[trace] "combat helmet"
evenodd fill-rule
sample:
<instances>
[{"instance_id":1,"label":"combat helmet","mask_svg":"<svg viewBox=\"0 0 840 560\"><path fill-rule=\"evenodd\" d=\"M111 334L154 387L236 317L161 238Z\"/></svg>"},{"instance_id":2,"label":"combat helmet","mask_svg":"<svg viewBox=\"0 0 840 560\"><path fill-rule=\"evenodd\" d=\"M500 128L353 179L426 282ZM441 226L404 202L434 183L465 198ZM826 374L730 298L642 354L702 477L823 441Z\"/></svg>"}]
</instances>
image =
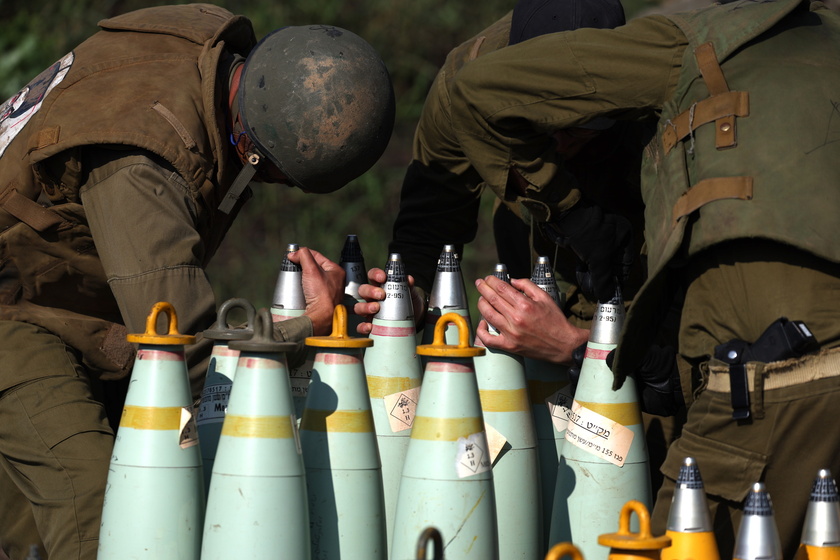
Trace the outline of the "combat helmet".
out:
<instances>
[{"instance_id":1,"label":"combat helmet","mask_svg":"<svg viewBox=\"0 0 840 560\"><path fill-rule=\"evenodd\" d=\"M239 115L245 132L255 145L257 152L277 166L292 184L308 192L326 193L339 189L368 170L384 152L394 126L395 102L390 77L383 61L370 44L352 32L329 25L307 25L281 28L270 33L252 50L245 62L240 85Z\"/></svg>"}]
</instances>

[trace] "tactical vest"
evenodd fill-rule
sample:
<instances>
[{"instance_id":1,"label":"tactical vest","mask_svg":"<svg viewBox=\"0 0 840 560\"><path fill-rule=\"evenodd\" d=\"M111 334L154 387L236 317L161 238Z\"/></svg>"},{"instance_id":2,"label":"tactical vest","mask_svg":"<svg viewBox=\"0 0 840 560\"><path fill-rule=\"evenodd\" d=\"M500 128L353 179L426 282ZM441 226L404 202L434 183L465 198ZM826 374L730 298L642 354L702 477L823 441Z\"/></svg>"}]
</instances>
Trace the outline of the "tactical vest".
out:
<instances>
[{"instance_id":1,"label":"tactical vest","mask_svg":"<svg viewBox=\"0 0 840 560\"><path fill-rule=\"evenodd\" d=\"M217 248L232 219L216 210L237 171L231 164L224 121L228 75L216 75L222 52L246 56L257 42L249 20L207 3L144 9L99 22L102 29L26 86L18 95L0 108L0 318L34 323L54 333L82 354L84 363L104 379L124 376L133 363L133 349L126 342L124 326L95 249L78 192L87 176L81 152L96 145L124 145L144 149L169 163L189 185L200 211L195 224L207 248L207 261Z\"/></svg>"},{"instance_id":2,"label":"tactical vest","mask_svg":"<svg viewBox=\"0 0 840 560\"><path fill-rule=\"evenodd\" d=\"M744 1L668 16L688 38L680 79L672 99L662 108L657 135L648 147L642 172L649 277L627 318L616 367L620 373L628 369L621 355L630 356L646 346L643 338L656 327L655 308L662 305L662 294L674 286L669 271L700 251L730 239L763 238L794 246L832 262L840 262L840 244L836 242L837 212L840 207L840 107L837 102L840 85L840 17L824 8L809 11L809 3L800 0Z\"/></svg>"}]
</instances>

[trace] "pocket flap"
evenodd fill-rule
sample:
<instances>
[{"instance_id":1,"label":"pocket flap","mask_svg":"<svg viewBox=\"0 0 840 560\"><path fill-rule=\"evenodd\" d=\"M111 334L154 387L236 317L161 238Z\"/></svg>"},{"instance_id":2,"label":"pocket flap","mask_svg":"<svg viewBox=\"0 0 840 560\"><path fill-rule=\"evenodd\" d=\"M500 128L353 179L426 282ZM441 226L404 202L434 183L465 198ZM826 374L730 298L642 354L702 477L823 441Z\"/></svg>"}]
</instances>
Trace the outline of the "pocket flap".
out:
<instances>
[{"instance_id":1,"label":"pocket flap","mask_svg":"<svg viewBox=\"0 0 840 560\"><path fill-rule=\"evenodd\" d=\"M47 446L54 450L58 445L72 437L90 433L111 438L113 434L109 426L102 406L96 402L82 403L76 402L69 405L59 405L33 416L32 421ZM84 453L84 444L81 449L75 449L75 453Z\"/></svg>"},{"instance_id":2,"label":"pocket flap","mask_svg":"<svg viewBox=\"0 0 840 560\"><path fill-rule=\"evenodd\" d=\"M696 460L707 495L712 495L736 502L743 502L753 484L759 481L766 466L768 456L704 437L684 430L680 438L673 443L661 468L661 473L674 480L678 479L679 472L685 458L692 457Z\"/></svg>"}]
</instances>

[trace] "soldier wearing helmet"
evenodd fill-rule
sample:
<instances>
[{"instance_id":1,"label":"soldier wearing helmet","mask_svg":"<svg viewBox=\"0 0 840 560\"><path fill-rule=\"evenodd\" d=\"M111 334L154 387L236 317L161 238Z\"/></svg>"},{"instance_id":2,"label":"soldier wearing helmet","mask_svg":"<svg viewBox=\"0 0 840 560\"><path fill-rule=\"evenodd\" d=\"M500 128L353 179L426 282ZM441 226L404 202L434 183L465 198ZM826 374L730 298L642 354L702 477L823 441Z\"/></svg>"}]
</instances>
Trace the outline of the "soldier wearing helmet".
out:
<instances>
[{"instance_id":1,"label":"soldier wearing helmet","mask_svg":"<svg viewBox=\"0 0 840 560\"><path fill-rule=\"evenodd\" d=\"M0 548L12 558L23 557L32 543L18 527L30 508L46 552L53 558L95 558L103 493L113 440L134 355L125 333L144 332L145 319L155 301L168 301L176 308L181 333L200 333L215 321L215 299L204 270L240 207L250 197L250 182L284 183L316 194L334 191L365 172L382 155L393 127L394 99L388 73L380 57L363 39L342 28L320 25L281 28L257 42L250 21L210 4L147 8L102 21L101 30L41 74L0 109L0 358L4 363L0 381L0 447ZM329 332L333 308L343 292L343 269L306 247L290 257L302 265L307 308L305 316L275 324L275 337L286 341ZM200 391L212 341L200 341L186 350L194 392ZM15 498L24 495L26 509L15 508Z\"/></svg>"}]
</instances>

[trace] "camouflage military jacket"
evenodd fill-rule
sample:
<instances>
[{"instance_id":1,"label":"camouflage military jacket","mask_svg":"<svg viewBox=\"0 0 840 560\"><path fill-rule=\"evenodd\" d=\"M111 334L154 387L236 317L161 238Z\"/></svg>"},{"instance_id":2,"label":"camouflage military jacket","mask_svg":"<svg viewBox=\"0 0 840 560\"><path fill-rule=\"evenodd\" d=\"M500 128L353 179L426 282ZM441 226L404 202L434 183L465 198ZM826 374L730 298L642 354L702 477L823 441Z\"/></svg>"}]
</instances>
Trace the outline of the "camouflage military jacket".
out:
<instances>
[{"instance_id":1,"label":"camouflage military jacket","mask_svg":"<svg viewBox=\"0 0 840 560\"><path fill-rule=\"evenodd\" d=\"M78 194L87 174L84 153L100 145L142 149L176 171L187 184L199 210L194 223L206 246L205 261L210 258L227 230L230 218L215 210L236 172L230 163L223 120L228 76L216 75L222 52L246 55L256 42L250 21L209 4L148 8L99 22L102 29L37 77L16 96L0 107L0 318L34 323L56 334L81 353L85 364L105 378L123 376L133 363L133 349L127 345L119 309L108 286Z\"/></svg>"}]
</instances>

